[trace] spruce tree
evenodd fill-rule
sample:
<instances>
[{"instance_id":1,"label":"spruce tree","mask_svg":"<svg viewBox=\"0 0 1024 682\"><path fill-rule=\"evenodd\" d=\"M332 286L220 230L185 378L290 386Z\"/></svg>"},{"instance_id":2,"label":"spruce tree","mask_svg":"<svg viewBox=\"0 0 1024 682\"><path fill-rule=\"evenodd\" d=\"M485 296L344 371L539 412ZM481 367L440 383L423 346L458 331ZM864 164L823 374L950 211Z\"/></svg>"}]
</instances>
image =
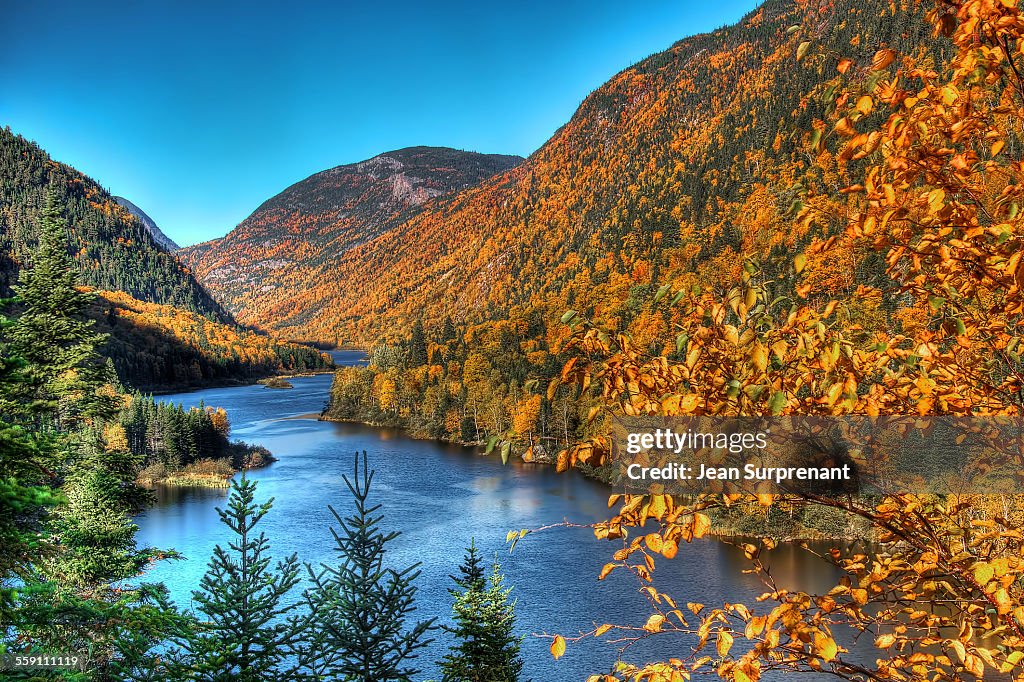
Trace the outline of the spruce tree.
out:
<instances>
[{"instance_id":1,"label":"spruce tree","mask_svg":"<svg viewBox=\"0 0 1024 682\"><path fill-rule=\"evenodd\" d=\"M428 360L428 352L426 336L423 324L421 319L417 319L413 326L410 339L408 360L411 367L418 367L427 364Z\"/></svg>"},{"instance_id":2,"label":"spruce tree","mask_svg":"<svg viewBox=\"0 0 1024 682\"><path fill-rule=\"evenodd\" d=\"M444 628L458 639L440 664L443 675L442 682L519 682L523 663L520 655L521 639L514 634L515 617L514 610L515 602L508 600L512 589L504 587L504 578L496 559L489 576L486 575L474 542L470 544L457 576L451 576L458 589L449 590L455 600L453 606L455 626Z\"/></svg>"},{"instance_id":3,"label":"spruce tree","mask_svg":"<svg viewBox=\"0 0 1024 682\"><path fill-rule=\"evenodd\" d=\"M60 489L64 499L47 517L40 516L31 499L21 501L20 515L37 524L38 532L28 554L29 565L18 566L19 588L6 605L5 629L0 635L24 652L74 650L91 652L90 674L100 679L116 677L115 670L126 670L127 659L146 660L148 651L164 639L162 629L178 619L161 586L130 587L116 583L137 576L156 552L136 548L132 518L143 498L134 481L137 461L112 426L120 408L119 386L95 348L102 341L85 314L91 297L77 289L76 266L67 251L67 231L53 193L49 193L42 213L39 246L20 276L12 308L18 316L4 333L5 352L22 359L17 381L3 382L2 418L16 426L22 437L0 446L23 448L24 468L35 471L36 480Z\"/></svg>"},{"instance_id":4,"label":"spruce tree","mask_svg":"<svg viewBox=\"0 0 1024 682\"><path fill-rule=\"evenodd\" d=\"M30 398L50 405L54 410L58 425L73 425L96 409L109 410L108 401L98 400L90 386L105 375L105 365L96 350L106 337L93 331L93 322L84 315L94 295L78 290L77 267L68 252L67 228L54 192L49 191L41 214L39 244L31 259L31 266L20 271L18 284L14 286L21 313L10 331L11 349L27 361L32 378Z\"/></svg>"},{"instance_id":5,"label":"spruce tree","mask_svg":"<svg viewBox=\"0 0 1024 682\"><path fill-rule=\"evenodd\" d=\"M19 425L33 409L18 397L27 379L26 362L11 351L5 336L11 322L0 314L0 623L14 622L14 610L19 592L16 586L30 575L34 563L41 560L43 552L42 520L46 510L58 503L58 498L46 482L44 471L39 465L41 455L37 436Z\"/></svg>"},{"instance_id":6,"label":"spruce tree","mask_svg":"<svg viewBox=\"0 0 1024 682\"><path fill-rule=\"evenodd\" d=\"M325 679L349 682L407 682L420 671L412 665L418 651L434 640L426 638L434 626L434 619L410 621L415 611L416 579L419 575L419 563L398 570L385 566L386 547L401 533L382 531L380 505L370 505L369 496L373 475L367 466L367 456L363 452L361 468L358 454L355 459L353 477L343 477L353 499L354 513L344 518L330 505L339 528L332 528L338 561L335 566L323 565L319 571L307 566L313 586L307 595L317 626L318 649L327 652L323 664Z\"/></svg>"},{"instance_id":7,"label":"spruce tree","mask_svg":"<svg viewBox=\"0 0 1024 682\"><path fill-rule=\"evenodd\" d=\"M442 326L441 341L446 343L456 338L457 334L454 324L450 316L446 316Z\"/></svg>"},{"instance_id":8,"label":"spruce tree","mask_svg":"<svg viewBox=\"0 0 1024 682\"><path fill-rule=\"evenodd\" d=\"M294 554L272 566L269 542L263 533L256 534L255 528L272 507L273 499L261 504L254 502L256 483L244 477L232 482L232 491L226 510L217 509L221 520L235 536L226 549L217 544L198 590L193 592L193 600L199 607L199 625L184 643L188 665L182 669L179 679L200 680L207 682L256 682L267 680L282 682L305 679L300 669L306 662L300 653L308 619L300 610L300 602L288 597L299 582L300 564Z\"/></svg>"}]
</instances>

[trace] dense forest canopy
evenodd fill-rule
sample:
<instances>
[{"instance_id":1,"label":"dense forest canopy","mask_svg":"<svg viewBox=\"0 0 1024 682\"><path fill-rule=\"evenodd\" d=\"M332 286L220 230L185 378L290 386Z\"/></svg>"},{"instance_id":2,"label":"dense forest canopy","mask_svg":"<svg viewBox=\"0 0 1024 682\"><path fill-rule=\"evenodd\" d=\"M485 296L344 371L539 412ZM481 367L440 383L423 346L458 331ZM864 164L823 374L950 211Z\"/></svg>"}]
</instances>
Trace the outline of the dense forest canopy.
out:
<instances>
[{"instance_id":1,"label":"dense forest canopy","mask_svg":"<svg viewBox=\"0 0 1024 682\"><path fill-rule=\"evenodd\" d=\"M82 283L103 291L87 311L109 337L100 350L111 358L121 380L141 390L180 389L218 383L250 381L282 372L301 372L328 368L330 361L320 353L307 347L276 341L237 324L181 263L156 240L150 230L118 200L86 176L49 158L39 147L6 129L0 130L0 289L9 292L20 266L30 265L39 237L41 211L49 192L64 210L70 227L64 238Z\"/></svg>"},{"instance_id":2,"label":"dense forest canopy","mask_svg":"<svg viewBox=\"0 0 1024 682\"><path fill-rule=\"evenodd\" d=\"M179 257L194 270L201 281L242 321L264 327L275 326L263 311L299 291L315 286L320 268L328 268L342 253L398 226L427 207L432 201L478 183L523 161L517 156L475 153L440 147L413 147L388 152L358 163L339 166L312 175L267 200L226 237L180 250ZM294 313L303 316L310 311L305 304ZM292 338L306 338L302 329Z\"/></svg>"},{"instance_id":3,"label":"dense forest canopy","mask_svg":"<svg viewBox=\"0 0 1024 682\"><path fill-rule=\"evenodd\" d=\"M416 317L437 330L448 315L463 332L478 323L511 319L538 311L549 326L569 307L615 320L620 328L658 326L631 301L653 283L688 277L712 283L736 278L743 256L756 255L783 261L814 236L793 228L789 217L810 194L832 191L843 183L829 134L817 152L806 148L826 105L810 95L832 74L830 68L791 59L800 42L811 37L827 52L859 61L870 59L879 45L906 52L938 50L917 2L855 3L770 0L736 25L686 39L620 73L589 96L569 122L525 162L458 194L444 196L398 224L377 224L362 231L364 238L341 252L325 254L304 230L283 226L264 235L299 262L280 270L283 286L278 286L276 268L260 270L261 287L269 293L245 319L288 338L373 343L383 336L406 337ZM232 286L208 275L208 267L230 267L212 251L194 254L195 267L215 295ZM830 254L844 269L880 273L876 262ZM245 272L246 246L238 243L229 266ZM252 226L244 225L226 242L242 242ZM254 259L273 258L252 244ZM807 26L799 35L789 30L794 26ZM844 285L838 274L829 286ZM333 229L344 233L344 220Z\"/></svg>"},{"instance_id":4,"label":"dense forest canopy","mask_svg":"<svg viewBox=\"0 0 1024 682\"><path fill-rule=\"evenodd\" d=\"M30 261L32 250L38 242L38 221L47 191L55 191L58 203L65 208L70 227L68 246L81 273L82 283L97 288L125 292L140 300L170 305L197 313L219 322L232 323L232 319L175 257L160 246L142 223L96 182L77 171L50 158L39 146L5 128L0 131L0 251L5 255L0 267L0 285L9 286L20 265Z\"/></svg>"}]
</instances>

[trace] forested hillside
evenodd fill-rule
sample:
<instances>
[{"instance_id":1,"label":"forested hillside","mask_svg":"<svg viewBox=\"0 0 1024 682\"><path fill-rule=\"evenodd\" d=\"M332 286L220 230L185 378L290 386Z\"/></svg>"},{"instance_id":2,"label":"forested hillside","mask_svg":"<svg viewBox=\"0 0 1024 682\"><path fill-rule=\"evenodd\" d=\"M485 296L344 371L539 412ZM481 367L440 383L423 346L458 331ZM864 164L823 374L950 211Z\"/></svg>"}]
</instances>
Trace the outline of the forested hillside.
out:
<instances>
[{"instance_id":1,"label":"forested hillside","mask_svg":"<svg viewBox=\"0 0 1024 682\"><path fill-rule=\"evenodd\" d=\"M412 147L383 154L362 162L340 166L309 176L268 200L226 237L184 249L178 253L200 279L242 322L268 328L278 326L281 301L293 301L294 292L314 287L324 268L329 268L344 252L400 225L435 199L480 182L523 161L520 157L494 154L482 154L437 147ZM304 319L310 308L305 303L290 314Z\"/></svg>"},{"instance_id":2,"label":"forested hillside","mask_svg":"<svg viewBox=\"0 0 1024 682\"><path fill-rule=\"evenodd\" d=\"M572 119L526 162L471 189L435 202L406 221L325 261L309 260L315 274L303 277L304 287L280 286L273 269L258 269L262 290L280 289L252 320L285 336L331 342L346 338L372 342L381 335L406 336L412 320L422 315L428 326L438 326L447 314L463 329L468 323L506 318L518 308L541 311L549 324L567 307L581 307L630 325L640 311L630 303L632 290L686 275L713 282L736 278L743 254L780 258L798 249L808 236L794 232L789 216L808 195L842 182L820 123L825 104L808 96L833 74L840 56L863 66L881 46L913 52L932 41L929 26L915 18L915 3L816 3L771 0L735 26L684 40L620 73L586 99ZM275 235L277 249L305 259L302 243L282 230ZM828 60L796 60L796 51L805 40L829 55ZM222 266L197 253L197 269ZM824 137L815 151L807 146L812 136ZM232 275L247 272L241 261Z\"/></svg>"},{"instance_id":3,"label":"forested hillside","mask_svg":"<svg viewBox=\"0 0 1024 682\"><path fill-rule=\"evenodd\" d=\"M245 383L276 374L305 372L326 369L331 363L325 355L310 347L276 340L248 329L214 321L196 313L171 306L139 301L122 292L99 291L89 315L97 321L96 330L109 336L102 350L113 362L119 376L129 378L133 387L143 391L180 390L214 384Z\"/></svg>"},{"instance_id":4,"label":"forested hillside","mask_svg":"<svg viewBox=\"0 0 1024 682\"><path fill-rule=\"evenodd\" d=\"M39 215L48 189L55 190L57 200L65 209L71 235L70 250L81 271L83 283L101 289L123 291L140 300L172 305L227 323L234 321L196 281L178 260L155 242L150 232L141 222L94 181L72 168L53 160L37 145L12 132L8 127L0 130L0 251L4 259L0 266L0 289L7 289L16 275L18 264L25 262L38 240Z\"/></svg>"},{"instance_id":5,"label":"forested hillside","mask_svg":"<svg viewBox=\"0 0 1024 682\"><path fill-rule=\"evenodd\" d=\"M113 196L76 170L54 161L36 145L4 128L0 132L0 295L17 282L18 267L31 263L31 255L38 242L41 210L50 191L67 216L70 241L68 249L80 271L82 282L100 290L100 296L88 312L110 339L99 349L112 360L121 380L137 389L154 390L184 389L212 383L245 382L283 372L299 372L329 367L329 359L311 348L279 342L239 326L162 244L157 226L145 224L134 212L138 209Z\"/></svg>"},{"instance_id":6,"label":"forested hillside","mask_svg":"<svg viewBox=\"0 0 1024 682\"><path fill-rule=\"evenodd\" d=\"M678 291L695 284L722 293L739 283L747 260L784 300L798 297L792 258L802 252L801 291L821 298L848 297L847 322L870 328L898 327L896 299L869 288L854 298L854 288L886 280L883 258L865 242L844 241L819 252L806 247L844 229L853 199L839 191L860 162L839 159L841 135L829 122L837 94L832 80L841 72L875 82L895 66L870 71L879 54L920 54L925 60L944 49L916 4L818 4L771 0L737 25L683 41L621 73L586 99L573 119L523 165L437 205L322 268L315 287L295 291L279 310L279 334L333 340L334 334L361 339L376 347L369 369L347 368L337 375L329 417L403 425L425 435L470 442L500 439L529 458L552 454L587 434L586 420L596 402L565 388L545 390L568 358L564 346L571 319L594 319L610 334L627 332L643 352L682 360L687 346L676 339L679 311L653 304L662 286ZM813 207L815 221L798 219Z\"/></svg>"}]
</instances>

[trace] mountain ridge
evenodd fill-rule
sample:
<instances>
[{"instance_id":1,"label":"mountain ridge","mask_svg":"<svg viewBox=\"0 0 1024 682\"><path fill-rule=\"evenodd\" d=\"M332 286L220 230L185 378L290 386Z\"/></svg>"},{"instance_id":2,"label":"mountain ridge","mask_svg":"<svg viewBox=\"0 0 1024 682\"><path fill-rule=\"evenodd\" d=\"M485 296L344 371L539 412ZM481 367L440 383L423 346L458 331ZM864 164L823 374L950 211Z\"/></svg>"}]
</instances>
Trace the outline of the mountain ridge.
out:
<instances>
[{"instance_id":1,"label":"mountain ridge","mask_svg":"<svg viewBox=\"0 0 1024 682\"><path fill-rule=\"evenodd\" d=\"M306 285L301 267L296 268L296 262L329 261L401 222L431 202L520 164L524 159L514 155L483 154L444 147L413 146L386 152L362 161L336 166L313 174L293 184L267 200L225 237L182 249L177 253L205 285L216 289L220 300L245 323L254 320L252 306L259 306L267 296L283 288L266 282L288 281L290 287L300 288Z\"/></svg>"},{"instance_id":2,"label":"mountain ridge","mask_svg":"<svg viewBox=\"0 0 1024 682\"><path fill-rule=\"evenodd\" d=\"M552 324L566 308L579 306L629 326L637 313L629 291L661 279L719 282L734 279L747 255L782 261L810 237L792 230L791 208L821 187L838 184L836 163L808 158L808 144L827 106L813 95L834 72L838 56L810 62L796 58L801 42L815 42L824 54L843 55L867 65L880 45L911 50L931 41L929 26L916 20L921 8L911 0L876 6L845 0L823 6L798 0L769 0L735 25L684 39L618 73L585 98L571 119L521 164L463 190L431 201L427 207L324 259L306 258L300 246L287 269L260 273L261 290L253 290L244 320L288 338L371 343L383 336L401 336L417 318L436 326L448 315L467 324L506 318L517 308L539 308ZM234 311L222 283L199 276ZM189 263L201 274L202 256ZM243 262L230 276L245 276Z\"/></svg>"},{"instance_id":3,"label":"mountain ridge","mask_svg":"<svg viewBox=\"0 0 1024 682\"><path fill-rule=\"evenodd\" d=\"M181 248L159 228L153 219L134 203L124 197L118 196L113 196L114 201L126 209L133 215L140 220L150 233L156 243L171 253Z\"/></svg>"},{"instance_id":4,"label":"mountain ridge","mask_svg":"<svg viewBox=\"0 0 1024 682\"><path fill-rule=\"evenodd\" d=\"M226 324L233 324L234 320L177 259L159 244L146 226L95 181L72 167L54 160L37 144L3 127L0 131L0 250L4 255L4 262L0 264L0 291L14 282L19 267L30 260L37 237L37 219L48 192L53 192L67 219L69 230L69 248L80 268L82 283L100 289L123 291L140 300L183 308Z\"/></svg>"},{"instance_id":5,"label":"mountain ridge","mask_svg":"<svg viewBox=\"0 0 1024 682\"><path fill-rule=\"evenodd\" d=\"M102 352L111 360L123 382L147 390L185 389L229 381L250 381L276 373L325 369L330 361L313 349L282 343L242 327L217 303L175 256L167 252L144 222L97 183L66 164L55 161L41 147L6 128L0 128L0 296L8 296L21 268L31 263L38 238L38 217L48 194L53 194L67 222L68 249L78 267L80 283L96 291L96 299L88 311L98 330L109 335Z\"/></svg>"}]
</instances>

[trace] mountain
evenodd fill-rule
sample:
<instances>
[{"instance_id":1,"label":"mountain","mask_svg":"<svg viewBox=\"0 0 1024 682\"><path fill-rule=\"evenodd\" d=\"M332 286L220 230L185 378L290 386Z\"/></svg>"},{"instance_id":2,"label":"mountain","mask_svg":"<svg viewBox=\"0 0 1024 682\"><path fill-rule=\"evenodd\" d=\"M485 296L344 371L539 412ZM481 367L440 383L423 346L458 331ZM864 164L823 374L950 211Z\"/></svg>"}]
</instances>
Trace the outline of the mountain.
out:
<instances>
[{"instance_id":1,"label":"mountain","mask_svg":"<svg viewBox=\"0 0 1024 682\"><path fill-rule=\"evenodd\" d=\"M55 192L71 230L69 247L80 267L83 283L99 289L123 291L140 300L179 307L231 325L233 320L175 257L158 244L146 226L94 181L71 167L53 160L39 146L5 128L0 129L0 252L5 256L0 265L0 289L6 288L16 276L18 265L26 260L37 239L36 220L48 189Z\"/></svg>"},{"instance_id":2,"label":"mountain","mask_svg":"<svg viewBox=\"0 0 1024 682\"><path fill-rule=\"evenodd\" d=\"M315 174L295 184L265 202L225 237L181 250L179 256L211 291L243 322L260 325L273 323L263 312L298 289L311 286L310 275L336 261L343 253L394 228L442 197L478 183L523 161L520 157L469 152L437 147L412 147L389 152L358 163L342 165Z\"/></svg>"},{"instance_id":3,"label":"mountain","mask_svg":"<svg viewBox=\"0 0 1024 682\"><path fill-rule=\"evenodd\" d=\"M196 280L187 268L161 245L144 222L91 179L67 165L54 161L37 145L5 128L0 129L0 296L8 296L21 266L29 262L38 239L38 217L48 192L54 192L69 226L69 249L80 269L80 282L100 291L92 312L98 329L111 335L104 352L112 359L122 381L140 389L161 390L195 387L205 383L249 380L278 373L329 367L329 360L310 348L284 344L240 327Z\"/></svg>"},{"instance_id":4,"label":"mountain","mask_svg":"<svg viewBox=\"0 0 1024 682\"><path fill-rule=\"evenodd\" d=\"M133 215L138 218L150 233L156 243L167 251L175 251L180 248L173 240L166 236L149 216L137 206L126 198L114 195L113 199L121 206L125 208Z\"/></svg>"},{"instance_id":5,"label":"mountain","mask_svg":"<svg viewBox=\"0 0 1024 682\"><path fill-rule=\"evenodd\" d=\"M286 337L328 342L405 336L416 318L435 328L448 316L464 327L534 311L550 326L568 306L630 326L658 282L694 279L716 284L737 278L745 255L787 262L810 236L794 231L791 210L819 190L842 182L829 156L830 132L814 152L809 141L822 132L827 97L815 96L835 74L839 56L852 59L855 70L869 62L880 47L915 51L934 43L917 2L863 3L846 0L821 5L800 0L769 0L734 26L686 39L618 74L585 99L571 120L526 161L461 192L443 195L371 230L359 223L354 235L346 212L321 213L292 205L287 229L262 230L261 211L224 240L239 246L228 258L217 248L196 249L185 258L208 287L244 320ZM333 233L329 220L337 220L345 248L309 248ZM796 53L805 41L811 48L803 60Z\"/></svg>"}]
</instances>

